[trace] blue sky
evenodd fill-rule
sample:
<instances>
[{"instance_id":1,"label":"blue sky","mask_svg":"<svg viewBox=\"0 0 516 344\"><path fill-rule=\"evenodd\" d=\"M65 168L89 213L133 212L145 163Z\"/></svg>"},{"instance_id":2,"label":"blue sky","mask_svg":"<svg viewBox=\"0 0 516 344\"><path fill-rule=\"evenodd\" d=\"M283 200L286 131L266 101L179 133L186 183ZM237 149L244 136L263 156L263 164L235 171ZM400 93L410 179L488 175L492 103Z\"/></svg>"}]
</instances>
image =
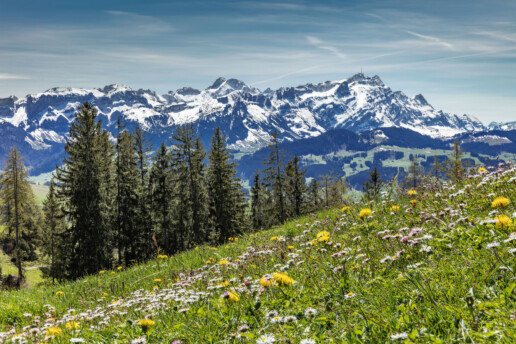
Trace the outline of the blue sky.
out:
<instances>
[{"instance_id":1,"label":"blue sky","mask_svg":"<svg viewBox=\"0 0 516 344\"><path fill-rule=\"evenodd\" d=\"M263 89L348 78L362 69L367 76L379 75L387 85L410 96L421 93L436 107L447 112L473 114L484 122L516 120L516 1L509 0L463 1L399 1L395 0L357 1L226 1L203 0L183 1L126 0L122 1L82 1L0 0L0 97L40 92L52 87L101 87L114 82L136 88L152 89L162 93L187 85L204 90L219 76L238 78L250 85Z\"/></svg>"}]
</instances>

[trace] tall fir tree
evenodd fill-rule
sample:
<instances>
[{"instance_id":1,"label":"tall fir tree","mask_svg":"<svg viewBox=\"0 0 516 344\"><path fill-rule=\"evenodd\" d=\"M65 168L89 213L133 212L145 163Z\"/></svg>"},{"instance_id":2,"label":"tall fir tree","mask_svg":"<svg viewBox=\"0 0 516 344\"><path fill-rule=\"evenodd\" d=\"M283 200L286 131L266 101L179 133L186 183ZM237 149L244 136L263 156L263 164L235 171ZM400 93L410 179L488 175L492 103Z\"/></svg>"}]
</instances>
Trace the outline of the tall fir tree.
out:
<instances>
[{"instance_id":1,"label":"tall fir tree","mask_svg":"<svg viewBox=\"0 0 516 344\"><path fill-rule=\"evenodd\" d=\"M448 168L447 175L449 179L456 183L461 182L464 178L465 168L462 162L463 152L461 148L460 143L458 139L456 139L453 144L451 156L447 162Z\"/></svg>"},{"instance_id":2,"label":"tall fir tree","mask_svg":"<svg viewBox=\"0 0 516 344\"><path fill-rule=\"evenodd\" d=\"M113 215L114 191L113 164L114 150L109 138L109 134L101 128L101 121L96 121L97 111L90 103L83 103L70 127L70 132L65 145L65 156L63 166L57 169L56 179L59 186L59 196L63 203L65 215L70 223L71 229L68 246L71 250L69 263L67 267L67 275L71 278L77 278L112 266L112 235L111 230Z\"/></svg>"},{"instance_id":3,"label":"tall fir tree","mask_svg":"<svg viewBox=\"0 0 516 344\"><path fill-rule=\"evenodd\" d=\"M31 221L30 216L34 215L34 210L35 204L33 192L28 180L27 170L24 164L20 153L16 147L12 147L0 177L0 198L4 205L4 210L2 218L2 222L6 227L11 228L15 235L15 254L16 266L18 270L18 287L23 279L23 260L27 258L30 252L30 243L26 241L36 237L35 233L26 233L29 229L27 224Z\"/></svg>"},{"instance_id":4,"label":"tall fir tree","mask_svg":"<svg viewBox=\"0 0 516 344\"><path fill-rule=\"evenodd\" d=\"M139 179L137 192L138 196L138 202L136 226L139 230L138 241L136 245L136 254L141 259L147 259L151 257L153 252L152 239L152 226L150 202L149 164L148 154L152 150L152 146L144 131L138 126L134 134L134 139L137 157L137 168L139 175Z\"/></svg>"},{"instance_id":5,"label":"tall fir tree","mask_svg":"<svg viewBox=\"0 0 516 344\"><path fill-rule=\"evenodd\" d=\"M279 148L278 137L278 133L274 132L272 135L272 140L269 145L270 151L268 159L265 163L265 170L263 171L264 179L264 183L268 191L268 196L269 200L267 203L268 207L267 211L269 219L272 223L283 223L287 217L287 212L285 192L286 186L286 177L284 169L284 163L285 157Z\"/></svg>"},{"instance_id":6,"label":"tall fir tree","mask_svg":"<svg viewBox=\"0 0 516 344\"><path fill-rule=\"evenodd\" d=\"M315 177L310 182L307 192L308 205L309 211L315 211L319 210L320 205L321 201L320 192L320 186L318 181Z\"/></svg>"},{"instance_id":7,"label":"tall fir tree","mask_svg":"<svg viewBox=\"0 0 516 344\"><path fill-rule=\"evenodd\" d=\"M43 203L44 220L42 242L42 249L45 254L50 257L50 265L49 274L54 284L56 279L60 281L64 279L67 263L67 256L66 252L68 248L66 247L68 231L61 205L58 197L54 178L52 178L47 196Z\"/></svg>"},{"instance_id":8,"label":"tall fir tree","mask_svg":"<svg viewBox=\"0 0 516 344\"><path fill-rule=\"evenodd\" d=\"M418 187L421 182L423 175L423 170L415 154L412 154L410 161L410 165L408 169L408 174L406 179L406 183L409 187L416 188Z\"/></svg>"},{"instance_id":9,"label":"tall fir tree","mask_svg":"<svg viewBox=\"0 0 516 344\"><path fill-rule=\"evenodd\" d=\"M138 217L138 187L140 178L137 167L137 158L134 139L131 133L124 130L118 133L116 158L117 164L116 170L117 180L117 196L116 200L117 216L116 240L118 250L119 264L124 264L127 266L142 258L137 256L137 249L139 242L139 229L137 225Z\"/></svg>"},{"instance_id":10,"label":"tall fir tree","mask_svg":"<svg viewBox=\"0 0 516 344\"><path fill-rule=\"evenodd\" d=\"M262 183L259 172L257 170L253 177L253 185L250 190L251 200L251 215L252 225L254 229L264 229L267 222L265 216L266 216L265 209L265 189Z\"/></svg>"},{"instance_id":11,"label":"tall fir tree","mask_svg":"<svg viewBox=\"0 0 516 344\"><path fill-rule=\"evenodd\" d=\"M174 252L177 248L175 233L172 229L172 207L174 194L173 193L173 185L171 181L171 164L169 152L164 142L162 142L153 159L150 175L149 188L151 211L151 217L153 234L160 248L164 249L168 253Z\"/></svg>"},{"instance_id":12,"label":"tall fir tree","mask_svg":"<svg viewBox=\"0 0 516 344\"><path fill-rule=\"evenodd\" d=\"M172 165L173 181L175 185L176 202L175 206L174 225L178 243L178 250L189 249L192 245L201 243L205 241L207 237L208 213L208 197L205 179L205 165L204 160L206 155L200 137L196 136L194 130L193 125L180 126L176 127L176 132L173 136L172 161Z\"/></svg>"},{"instance_id":13,"label":"tall fir tree","mask_svg":"<svg viewBox=\"0 0 516 344\"><path fill-rule=\"evenodd\" d=\"M363 189L365 197L370 200L377 200L380 195L380 193L384 185L384 183L380 176L380 174L377 169L376 166L373 171L370 172L370 176L368 180L362 185L364 185Z\"/></svg>"},{"instance_id":14,"label":"tall fir tree","mask_svg":"<svg viewBox=\"0 0 516 344\"><path fill-rule=\"evenodd\" d=\"M306 184L305 183L305 177L306 170L301 170L299 165L300 161L298 156L296 155L288 162L285 170L288 183L287 184L287 197L290 208L289 213L293 216L300 216L302 212L305 199Z\"/></svg>"},{"instance_id":15,"label":"tall fir tree","mask_svg":"<svg viewBox=\"0 0 516 344\"><path fill-rule=\"evenodd\" d=\"M230 161L230 154L226 147L226 139L223 135L219 127L217 127L211 140L211 145L209 153L209 162L206 175L209 199L210 223L211 230L210 237L210 241L217 243L223 243L229 238L241 233L245 224L245 206L240 181L236 176L236 164Z\"/></svg>"}]
</instances>

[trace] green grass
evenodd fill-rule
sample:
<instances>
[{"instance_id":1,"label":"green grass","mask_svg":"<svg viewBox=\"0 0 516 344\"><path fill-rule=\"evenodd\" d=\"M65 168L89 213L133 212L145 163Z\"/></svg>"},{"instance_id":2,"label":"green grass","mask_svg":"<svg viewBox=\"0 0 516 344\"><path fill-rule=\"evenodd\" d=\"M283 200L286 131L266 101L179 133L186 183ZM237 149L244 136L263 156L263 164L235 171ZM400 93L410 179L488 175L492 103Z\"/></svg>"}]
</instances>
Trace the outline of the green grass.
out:
<instances>
[{"instance_id":1,"label":"green grass","mask_svg":"<svg viewBox=\"0 0 516 344\"><path fill-rule=\"evenodd\" d=\"M34 263L25 264L23 265L24 269L24 276L25 280L23 287L28 289L36 287L48 281L43 277L42 271L38 267L40 263L38 262L32 262ZM18 271L15 265L10 261L10 257L0 250L0 265L2 273L5 276L11 274L16 276L18 275Z\"/></svg>"},{"instance_id":2,"label":"green grass","mask_svg":"<svg viewBox=\"0 0 516 344\"><path fill-rule=\"evenodd\" d=\"M31 184L31 186L37 201L39 205L42 205L43 201L45 200L49 190L49 187L45 185L43 185Z\"/></svg>"},{"instance_id":3,"label":"green grass","mask_svg":"<svg viewBox=\"0 0 516 344\"><path fill-rule=\"evenodd\" d=\"M238 240L216 248L204 246L164 259L156 259L140 265L110 270L72 283L0 293L0 332L12 329L26 337L29 342L43 341L47 331L42 324L47 320L63 332L49 343L69 343L71 338L81 338L94 343L126 343L143 337L150 343L171 343L177 339L185 343L259 343L262 336L270 334L280 343L300 343L302 339L312 339L317 343L387 343L396 341L406 343L513 343L516 332L516 259L512 251L516 246L515 227L499 228L491 221L499 214L506 214L515 221L516 170L476 177L456 187L444 186L418 190L418 195L410 196L398 189L392 199L365 204L351 203L349 210L334 209L307 216L266 231L240 236ZM282 271L296 282L291 285L273 285L264 289L258 281L263 277ZM504 208L493 209L491 203L496 196L505 196L512 202ZM366 206L373 211L372 217L358 218L359 211ZM137 323L146 317L151 318L155 324L144 328ZM231 290L239 299L232 303L222 296ZM272 312L291 321L275 321L266 316ZM400 211L391 212L392 205L400 206ZM75 321L79 329L73 331L71 321ZM319 241L317 236L330 237L327 241ZM28 334L31 326L36 329L34 335ZM42 317L42 321L34 322L36 316Z\"/></svg>"}]
</instances>

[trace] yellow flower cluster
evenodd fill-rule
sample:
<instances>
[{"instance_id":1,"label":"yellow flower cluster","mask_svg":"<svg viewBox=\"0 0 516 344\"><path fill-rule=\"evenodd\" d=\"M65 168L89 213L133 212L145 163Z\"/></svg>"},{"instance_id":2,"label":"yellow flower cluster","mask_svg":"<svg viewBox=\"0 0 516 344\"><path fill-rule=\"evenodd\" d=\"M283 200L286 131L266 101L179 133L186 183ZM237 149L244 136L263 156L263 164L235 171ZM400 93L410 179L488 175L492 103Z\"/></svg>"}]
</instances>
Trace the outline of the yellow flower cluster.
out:
<instances>
[{"instance_id":1,"label":"yellow flower cluster","mask_svg":"<svg viewBox=\"0 0 516 344\"><path fill-rule=\"evenodd\" d=\"M229 291L224 294L224 299L225 297L226 301L233 303L231 302L238 302L240 299L237 293L233 291Z\"/></svg>"},{"instance_id":2,"label":"yellow flower cluster","mask_svg":"<svg viewBox=\"0 0 516 344\"><path fill-rule=\"evenodd\" d=\"M488 172L486 168L482 167L481 167L478 169L478 173L486 173Z\"/></svg>"},{"instance_id":3,"label":"yellow flower cluster","mask_svg":"<svg viewBox=\"0 0 516 344\"><path fill-rule=\"evenodd\" d=\"M275 236L274 236L270 238L270 241L279 241L279 237Z\"/></svg>"},{"instance_id":4,"label":"yellow flower cluster","mask_svg":"<svg viewBox=\"0 0 516 344\"><path fill-rule=\"evenodd\" d=\"M330 240L330 233L327 231L322 231L317 234L317 240L320 242L326 242Z\"/></svg>"},{"instance_id":5,"label":"yellow flower cluster","mask_svg":"<svg viewBox=\"0 0 516 344\"><path fill-rule=\"evenodd\" d=\"M392 207L391 205L390 211L393 212L398 212L400 209L401 208L397 205L393 205Z\"/></svg>"},{"instance_id":6,"label":"yellow flower cluster","mask_svg":"<svg viewBox=\"0 0 516 344\"><path fill-rule=\"evenodd\" d=\"M508 198L502 197L498 197L493 200L492 205L491 203L492 208L503 208L510 204L510 200Z\"/></svg>"},{"instance_id":7,"label":"yellow flower cluster","mask_svg":"<svg viewBox=\"0 0 516 344\"><path fill-rule=\"evenodd\" d=\"M508 229L512 226L513 222L512 221L508 216L504 215L499 215L494 219L498 221L495 223L495 227L497 228L504 229Z\"/></svg>"},{"instance_id":8,"label":"yellow flower cluster","mask_svg":"<svg viewBox=\"0 0 516 344\"><path fill-rule=\"evenodd\" d=\"M159 259L164 259L169 258L167 257L169 256L160 254L156 257Z\"/></svg>"},{"instance_id":9,"label":"yellow flower cluster","mask_svg":"<svg viewBox=\"0 0 516 344\"><path fill-rule=\"evenodd\" d=\"M223 259L219 261L219 265L223 266L228 264L230 262L227 260Z\"/></svg>"},{"instance_id":10,"label":"yellow flower cluster","mask_svg":"<svg viewBox=\"0 0 516 344\"><path fill-rule=\"evenodd\" d=\"M345 206L340 210L343 212L345 212L349 210L351 208L349 206Z\"/></svg>"},{"instance_id":11,"label":"yellow flower cluster","mask_svg":"<svg viewBox=\"0 0 516 344\"><path fill-rule=\"evenodd\" d=\"M287 275L287 274L279 272L275 272L277 273L273 273L272 275L274 279L279 286L286 286L294 284L295 282L292 278Z\"/></svg>"},{"instance_id":12,"label":"yellow flower cluster","mask_svg":"<svg viewBox=\"0 0 516 344\"><path fill-rule=\"evenodd\" d=\"M408 191L408 195L413 196L417 195L417 191L413 189L412 189Z\"/></svg>"},{"instance_id":13,"label":"yellow flower cluster","mask_svg":"<svg viewBox=\"0 0 516 344\"><path fill-rule=\"evenodd\" d=\"M259 283L264 287L269 287L275 284L275 282L273 278L271 278L263 276L262 278L261 276Z\"/></svg>"},{"instance_id":14,"label":"yellow flower cluster","mask_svg":"<svg viewBox=\"0 0 516 344\"><path fill-rule=\"evenodd\" d=\"M359 216L360 219L362 219L366 217L368 217L372 215L372 213L371 209L367 208L365 208L361 210L358 216Z\"/></svg>"},{"instance_id":15,"label":"yellow flower cluster","mask_svg":"<svg viewBox=\"0 0 516 344\"><path fill-rule=\"evenodd\" d=\"M60 337L62 334L62 329L60 327L52 326L53 327L49 327L46 332L47 334L47 336L51 336Z\"/></svg>"},{"instance_id":16,"label":"yellow flower cluster","mask_svg":"<svg viewBox=\"0 0 516 344\"><path fill-rule=\"evenodd\" d=\"M138 322L138 323L142 328L142 330L146 333L148 332L150 327L155 325L155 323L153 320L149 319L143 319Z\"/></svg>"},{"instance_id":17,"label":"yellow flower cluster","mask_svg":"<svg viewBox=\"0 0 516 344\"><path fill-rule=\"evenodd\" d=\"M74 330L79 328L80 327L79 323L78 323L75 321L70 321L65 324L66 329L69 330Z\"/></svg>"}]
</instances>

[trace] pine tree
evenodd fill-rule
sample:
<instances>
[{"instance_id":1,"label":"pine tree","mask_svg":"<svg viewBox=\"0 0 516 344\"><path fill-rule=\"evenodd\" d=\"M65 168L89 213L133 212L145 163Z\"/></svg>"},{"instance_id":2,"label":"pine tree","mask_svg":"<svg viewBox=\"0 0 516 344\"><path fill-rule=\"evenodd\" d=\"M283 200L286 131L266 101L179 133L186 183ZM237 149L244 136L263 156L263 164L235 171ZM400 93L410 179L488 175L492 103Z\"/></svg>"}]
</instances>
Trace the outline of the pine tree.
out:
<instances>
[{"instance_id":1,"label":"pine tree","mask_svg":"<svg viewBox=\"0 0 516 344\"><path fill-rule=\"evenodd\" d=\"M18 287L23 279L23 273L22 262L27 255L22 250L22 238L27 226L27 216L33 213L32 209L34 206L34 196L30 185L27 178L28 178L27 170L23 163L23 159L16 147L13 147L8 155L5 167L0 178L0 196L5 206L9 211L2 214L2 221L7 227L12 228L15 234L15 250L16 264L18 271Z\"/></svg>"},{"instance_id":2,"label":"pine tree","mask_svg":"<svg viewBox=\"0 0 516 344\"><path fill-rule=\"evenodd\" d=\"M447 163L448 169L447 175L452 181L456 183L462 181L464 178L465 170L464 166L462 162L463 153L459 142L456 138L453 145L451 157Z\"/></svg>"},{"instance_id":3,"label":"pine tree","mask_svg":"<svg viewBox=\"0 0 516 344\"><path fill-rule=\"evenodd\" d=\"M438 179L442 172L443 171L443 167L438 158L437 155L434 155L433 158L432 169L432 173L431 171L432 176Z\"/></svg>"},{"instance_id":4,"label":"pine tree","mask_svg":"<svg viewBox=\"0 0 516 344\"><path fill-rule=\"evenodd\" d=\"M285 196L286 178L283 166L285 157L279 149L278 136L277 132L272 133L272 141L269 145L270 151L269 158L265 163L266 167L263 172L264 176L265 185L269 193L268 212L269 218L272 223L282 223L286 220L287 216L286 201Z\"/></svg>"},{"instance_id":5,"label":"pine tree","mask_svg":"<svg viewBox=\"0 0 516 344\"><path fill-rule=\"evenodd\" d=\"M150 187L149 178L148 155L152 148L149 140L146 138L145 133L140 127L137 127L134 136L137 158L137 168L139 175L139 179L137 192L138 196L138 204L136 226L139 230L138 241L136 244L136 255L141 259L147 259L151 257L153 252L152 239L152 225L150 203Z\"/></svg>"},{"instance_id":6,"label":"pine tree","mask_svg":"<svg viewBox=\"0 0 516 344\"><path fill-rule=\"evenodd\" d=\"M250 190L251 198L251 214L252 224L254 229L264 229L266 224L265 213L265 199L264 201L265 194L265 190L261 180L260 175L258 171L256 171L253 177L253 185Z\"/></svg>"},{"instance_id":7,"label":"pine tree","mask_svg":"<svg viewBox=\"0 0 516 344\"><path fill-rule=\"evenodd\" d=\"M157 237L157 241L166 252L173 252L170 248L176 249L176 243L173 237L172 226L172 216L173 186L170 179L170 157L166 146L163 141L153 160L150 175L149 188L151 208L151 212L152 228Z\"/></svg>"},{"instance_id":8,"label":"pine tree","mask_svg":"<svg viewBox=\"0 0 516 344\"><path fill-rule=\"evenodd\" d=\"M330 205L335 206L341 206L343 202L344 195L346 190L346 185L343 179L342 178L334 177L330 184L329 193Z\"/></svg>"},{"instance_id":9,"label":"pine tree","mask_svg":"<svg viewBox=\"0 0 516 344\"><path fill-rule=\"evenodd\" d=\"M313 212L319 210L320 205L321 201L320 194L320 187L319 183L316 178L313 178L310 182L307 193L308 202L309 206L309 210Z\"/></svg>"},{"instance_id":10,"label":"pine tree","mask_svg":"<svg viewBox=\"0 0 516 344\"><path fill-rule=\"evenodd\" d=\"M44 233L42 243L42 250L50 257L51 261L49 275L55 283L55 279L61 280L65 277L63 272L66 271L67 257L65 243L66 245L68 235L66 222L64 216L58 197L54 178L52 178L47 196L43 203L44 219L43 229Z\"/></svg>"},{"instance_id":11,"label":"pine tree","mask_svg":"<svg viewBox=\"0 0 516 344\"><path fill-rule=\"evenodd\" d=\"M242 232L244 225L244 215L245 207L240 181L236 176L236 164L230 161L230 155L225 145L226 139L223 137L219 127L217 127L211 140L211 145L209 155L209 162L206 176L208 188L211 231L210 236L211 241L221 243L225 242L229 237L233 237Z\"/></svg>"},{"instance_id":12,"label":"pine tree","mask_svg":"<svg viewBox=\"0 0 516 344\"><path fill-rule=\"evenodd\" d=\"M186 126L176 128L176 132L173 136L172 165L173 169L173 182L176 187L176 191L175 219L174 223L179 245L177 249L182 250L189 248L194 244L198 244L203 242L207 239L208 201L207 190L205 180L205 166L204 161L206 154L199 137L195 136L193 125L184 125Z\"/></svg>"},{"instance_id":13,"label":"pine tree","mask_svg":"<svg viewBox=\"0 0 516 344\"><path fill-rule=\"evenodd\" d=\"M287 184L287 192L286 192L290 207L289 213L293 216L300 216L302 212L303 205L306 188L305 181L305 176L306 170L301 171L299 165L299 159L296 154L288 163L285 170L288 183Z\"/></svg>"},{"instance_id":14,"label":"pine tree","mask_svg":"<svg viewBox=\"0 0 516 344\"><path fill-rule=\"evenodd\" d=\"M407 179L406 181L409 186L416 189L421 182L422 176L423 175L422 168L415 154L413 154L411 158L411 162L409 167L408 170L408 174Z\"/></svg>"},{"instance_id":15,"label":"pine tree","mask_svg":"<svg viewBox=\"0 0 516 344\"><path fill-rule=\"evenodd\" d=\"M366 198L370 200L375 200L379 197L382 187L383 189L384 183L383 181L380 177L380 173L378 172L376 166L372 172L370 172L370 176L368 180L364 183L364 188L363 188L365 195Z\"/></svg>"},{"instance_id":16,"label":"pine tree","mask_svg":"<svg viewBox=\"0 0 516 344\"><path fill-rule=\"evenodd\" d=\"M116 170L117 180L117 196L116 200L117 210L117 242L119 261L119 265L123 262L127 266L138 260L137 249L139 242L139 228L137 227L138 215L138 197L139 175L137 167L137 160L134 137L125 130L119 133L117 139L117 166Z\"/></svg>"},{"instance_id":17,"label":"pine tree","mask_svg":"<svg viewBox=\"0 0 516 344\"><path fill-rule=\"evenodd\" d=\"M63 203L65 215L70 223L71 229L68 246L71 250L71 257L67 269L68 277L76 278L111 267L112 257L112 236L110 232L112 224L114 198L113 163L114 150L109 140L109 134L101 128L101 123L96 121L97 113L96 109L89 103L84 103L76 114L75 119L71 124L69 136L65 145L65 152L64 165L57 169L56 179L59 186L59 196Z\"/></svg>"}]
</instances>

